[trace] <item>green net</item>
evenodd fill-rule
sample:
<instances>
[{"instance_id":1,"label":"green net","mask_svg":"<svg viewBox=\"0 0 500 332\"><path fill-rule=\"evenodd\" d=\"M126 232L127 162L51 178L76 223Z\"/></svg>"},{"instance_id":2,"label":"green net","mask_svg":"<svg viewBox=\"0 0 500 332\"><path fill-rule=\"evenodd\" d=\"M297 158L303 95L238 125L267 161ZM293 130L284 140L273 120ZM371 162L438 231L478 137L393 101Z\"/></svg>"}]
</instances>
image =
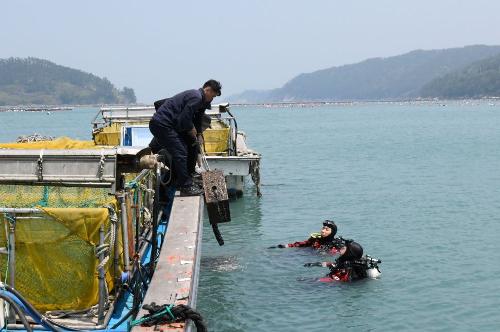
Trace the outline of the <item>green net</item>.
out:
<instances>
[{"instance_id":1,"label":"green net","mask_svg":"<svg viewBox=\"0 0 500 332\"><path fill-rule=\"evenodd\" d=\"M90 207L102 207L108 204L114 200L114 196L109 195L109 188L67 187L43 186L15 185L0 185L0 207L23 208L40 206L45 207L77 207L81 208Z\"/></svg>"}]
</instances>

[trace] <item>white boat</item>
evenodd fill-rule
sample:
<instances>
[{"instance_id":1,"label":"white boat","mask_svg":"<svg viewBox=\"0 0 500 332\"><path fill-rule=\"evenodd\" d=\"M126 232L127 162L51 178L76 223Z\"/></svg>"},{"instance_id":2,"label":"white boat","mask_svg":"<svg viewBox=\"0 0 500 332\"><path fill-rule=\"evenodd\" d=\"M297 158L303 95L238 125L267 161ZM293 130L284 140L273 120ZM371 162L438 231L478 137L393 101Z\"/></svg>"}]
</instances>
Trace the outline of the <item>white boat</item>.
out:
<instances>
[{"instance_id":1,"label":"white boat","mask_svg":"<svg viewBox=\"0 0 500 332\"><path fill-rule=\"evenodd\" d=\"M212 118L211 127L204 132L204 147L210 169L221 169L225 175L229 196L238 197L242 195L246 177L250 175L256 186L256 192L260 197L260 154L248 148L246 144L246 134L238 129L237 121L230 111L230 107L227 103L212 106L206 113ZM102 107L92 122L93 128L93 139L95 143L101 145L147 147L153 137L149 130L148 123L155 111L153 106L137 107Z\"/></svg>"}]
</instances>

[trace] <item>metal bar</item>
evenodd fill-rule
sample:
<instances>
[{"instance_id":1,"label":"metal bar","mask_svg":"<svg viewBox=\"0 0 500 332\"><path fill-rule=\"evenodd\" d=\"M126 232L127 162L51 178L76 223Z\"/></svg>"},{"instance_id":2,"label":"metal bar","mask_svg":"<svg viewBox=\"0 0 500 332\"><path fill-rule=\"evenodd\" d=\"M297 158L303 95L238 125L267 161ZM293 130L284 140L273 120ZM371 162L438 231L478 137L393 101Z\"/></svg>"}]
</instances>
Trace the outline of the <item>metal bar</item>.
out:
<instances>
[{"instance_id":1,"label":"metal bar","mask_svg":"<svg viewBox=\"0 0 500 332\"><path fill-rule=\"evenodd\" d=\"M98 323L99 325L103 323L104 319L105 299L106 295L105 278L104 266L100 266L98 271L99 290L99 294L98 296L99 300L98 305ZM105 226L101 225L99 231L99 238L100 236L99 247L104 246L104 240L105 236L104 231L104 227ZM99 260L99 266L103 263L105 256L102 247L98 258Z\"/></svg>"},{"instance_id":2,"label":"metal bar","mask_svg":"<svg viewBox=\"0 0 500 332\"><path fill-rule=\"evenodd\" d=\"M0 213L43 213L43 211L39 209L33 208L0 208Z\"/></svg>"},{"instance_id":3,"label":"metal bar","mask_svg":"<svg viewBox=\"0 0 500 332\"><path fill-rule=\"evenodd\" d=\"M87 182L100 184L105 183L111 184L115 182L115 177L102 177L102 180L97 177L58 177L49 175L45 175L43 180L39 180L37 176L33 175L24 176L20 175L8 176L0 176L0 181L9 181L13 182L17 181L30 182L37 182L46 184L48 182L52 183L65 182Z\"/></svg>"},{"instance_id":4,"label":"metal bar","mask_svg":"<svg viewBox=\"0 0 500 332\"><path fill-rule=\"evenodd\" d=\"M8 237L8 259L9 281L9 285L13 288L15 288L15 257L15 229L16 219L15 215L7 219L9 224ZM16 321L16 314L13 308L9 306L10 310L9 311L9 320Z\"/></svg>"},{"instance_id":5,"label":"metal bar","mask_svg":"<svg viewBox=\"0 0 500 332\"><path fill-rule=\"evenodd\" d=\"M122 234L123 252L124 268L125 272L129 272L130 270L130 266L128 246L128 229L127 225L128 221L127 214L126 197L126 193L125 193L120 196L121 210L121 220Z\"/></svg>"},{"instance_id":6,"label":"metal bar","mask_svg":"<svg viewBox=\"0 0 500 332\"><path fill-rule=\"evenodd\" d=\"M136 255L139 251L139 244L140 228L141 222L142 200L142 192L140 188L141 187L137 188L136 187L136 192L134 194L137 198L137 202L135 202L135 248L134 250Z\"/></svg>"},{"instance_id":7,"label":"metal bar","mask_svg":"<svg viewBox=\"0 0 500 332\"><path fill-rule=\"evenodd\" d=\"M155 264L158 246L157 230L159 223L158 216L159 218L159 199L160 185L161 169L159 164L157 164L156 169L156 178L154 198L153 208L152 229L152 248L150 262L150 275L153 275L156 267Z\"/></svg>"},{"instance_id":8,"label":"metal bar","mask_svg":"<svg viewBox=\"0 0 500 332\"><path fill-rule=\"evenodd\" d=\"M118 299L119 289L120 289L119 284L120 286L121 278L119 268L119 264L120 254L119 247L118 234L119 222L117 221L113 223L112 222L112 227L114 227L115 240L113 249L114 253L113 263L114 269L114 283L115 295L115 299Z\"/></svg>"},{"instance_id":9,"label":"metal bar","mask_svg":"<svg viewBox=\"0 0 500 332\"><path fill-rule=\"evenodd\" d=\"M112 188L115 183L114 179L108 182L71 182L75 180L56 179L54 180L47 180L42 182L38 182L35 177L23 179L13 179L5 177L0 177L0 184L9 184L26 185L28 184L34 186L48 186L73 187L81 187L104 188Z\"/></svg>"},{"instance_id":10,"label":"metal bar","mask_svg":"<svg viewBox=\"0 0 500 332\"><path fill-rule=\"evenodd\" d=\"M55 158L62 156L72 156L81 159L96 159L91 157L96 157L100 158L102 154L106 157L114 158L117 154L116 148L105 148L103 149L35 149L4 149L0 150L0 154L3 158L24 157L31 158L38 160L40 156L40 151L43 150L44 163L46 157L49 157L50 159Z\"/></svg>"},{"instance_id":11,"label":"metal bar","mask_svg":"<svg viewBox=\"0 0 500 332\"><path fill-rule=\"evenodd\" d=\"M149 173L150 171L149 169L145 169L141 171L136 177L133 181L137 182L137 183L141 182Z\"/></svg>"}]
</instances>

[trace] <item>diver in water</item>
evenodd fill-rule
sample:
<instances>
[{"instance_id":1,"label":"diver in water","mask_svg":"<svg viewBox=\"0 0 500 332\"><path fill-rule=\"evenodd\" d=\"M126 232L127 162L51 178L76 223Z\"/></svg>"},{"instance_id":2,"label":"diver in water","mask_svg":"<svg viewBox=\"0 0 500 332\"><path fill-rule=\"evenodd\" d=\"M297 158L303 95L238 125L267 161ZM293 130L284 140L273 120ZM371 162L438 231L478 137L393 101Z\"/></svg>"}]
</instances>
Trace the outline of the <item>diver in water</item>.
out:
<instances>
[{"instance_id":1,"label":"diver in water","mask_svg":"<svg viewBox=\"0 0 500 332\"><path fill-rule=\"evenodd\" d=\"M342 255L334 261L336 262L327 262L307 263L303 265L307 267L318 266L328 267L331 271L324 277L319 279L319 281L326 282L331 282L335 281L348 282L363 279L368 277L373 278L377 278L380 274L380 270L378 269L378 265L381 261L367 255L363 257L363 249L360 244L351 240L345 240L345 245L339 249L339 253Z\"/></svg>"},{"instance_id":2,"label":"diver in water","mask_svg":"<svg viewBox=\"0 0 500 332\"><path fill-rule=\"evenodd\" d=\"M320 233L312 233L309 239L302 241L286 244L280 244L276 246L272 246L268 248L278 248L301 247L310 247L322 251L328 252L332 254L336 254L343 245L343 239L335 237L337 230L337 226L332 220L326 220L323 222L323 226Z\"/></svg>"}]
</instances>

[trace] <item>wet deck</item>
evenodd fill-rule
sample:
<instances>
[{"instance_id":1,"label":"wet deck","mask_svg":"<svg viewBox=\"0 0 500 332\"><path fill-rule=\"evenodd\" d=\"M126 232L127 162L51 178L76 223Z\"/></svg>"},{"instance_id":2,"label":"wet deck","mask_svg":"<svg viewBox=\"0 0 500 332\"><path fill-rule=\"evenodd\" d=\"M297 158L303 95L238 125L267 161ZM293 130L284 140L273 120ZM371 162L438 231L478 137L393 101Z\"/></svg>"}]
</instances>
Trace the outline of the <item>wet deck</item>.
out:
<instances>
[{"instance_id":1,"label":"wet deck","mask_svg":"<svg viewBox=\"0 0 500 332\"><path fill-rule=\"evenodd\" d=\"M194 308L196 303L201 251L202 225L204 205L202 196L186 197L175 196L164 244L158 262L156 270L143 303L148 304L152 302L159 304L187 304ZM183 331L190 328L183 323L172 324L153 327L134 327L132 331ZM142 308L137 317L142 317L146 312Z\"/></svg>"}]
</instances>

